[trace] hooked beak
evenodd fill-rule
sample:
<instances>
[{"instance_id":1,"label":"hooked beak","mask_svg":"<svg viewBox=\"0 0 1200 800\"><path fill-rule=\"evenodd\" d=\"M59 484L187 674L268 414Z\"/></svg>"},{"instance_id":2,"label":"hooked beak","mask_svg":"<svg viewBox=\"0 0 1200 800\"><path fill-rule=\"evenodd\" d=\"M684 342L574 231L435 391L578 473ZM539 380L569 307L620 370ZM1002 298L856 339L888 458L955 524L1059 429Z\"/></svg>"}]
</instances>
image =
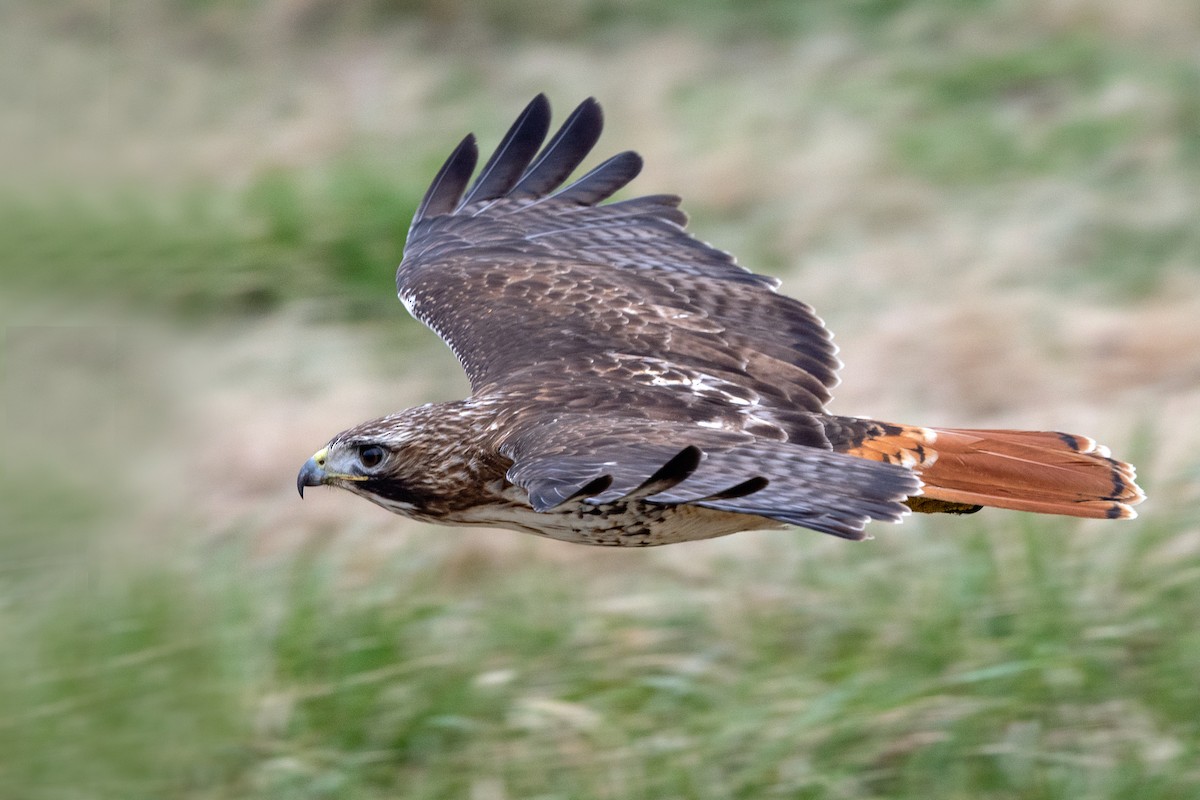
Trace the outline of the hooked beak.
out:
<instances>
[{"instance_id":1,"label":"hooked beak","mask_svg":"<svg viewBox=\"0 0 1200 800\"><path fill-rule=\"evenodd\" d=\"M297 475L297 489L302 499L304 495L304 487L309 486L319 486L324 484L328 477L323 467L327 453L327 448L321 450L305 462Z\"/></svg>"}]
</instances>

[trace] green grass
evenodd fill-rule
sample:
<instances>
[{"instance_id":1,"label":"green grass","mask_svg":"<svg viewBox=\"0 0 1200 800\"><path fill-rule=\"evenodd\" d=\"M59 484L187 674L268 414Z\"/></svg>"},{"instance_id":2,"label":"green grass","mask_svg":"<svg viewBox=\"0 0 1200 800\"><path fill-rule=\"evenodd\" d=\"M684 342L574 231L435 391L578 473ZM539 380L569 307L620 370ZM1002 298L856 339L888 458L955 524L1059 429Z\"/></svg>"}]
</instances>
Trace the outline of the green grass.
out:
<instances>
[{"instance_id":1,"label":"green grass","mask_svg":"<svg viewBox=\"0 0 1200 800\"><path fill-rule=\"evenodd\" d=\"M274 560L251 557L242 547L252 530L219 542L123 554L106 541L127 518L109 503L95 506L88 522L59 511L11 474L3 485L5 503L76 543L47 550L40 568L0 572L0 752L0 796L26 798L450 798L478 794L545 798L971 797L996 798L1188 798L1200 791L1200 683L1194 680L1200 641L1191 610L1200 606L1200 556L1194 475L1149 482L1155 513L1121 527L992 511L968 518L926 518L876 530L878 540L857 545L802 531L762 534L761 548L738 552L677 545L677 560L592 549L565 563L521 549L503 556L454 547L450 530L418 532L389 559L365 562L351 541L311 543ZM188 522L155 531L164 544L186 540ZM9 565L22 540L5 538L0 556ZM1143 460L1151 448L1147 439L1131 454Z\"/></svg>"},{"instance_id":2,"label":"green grass","mask_svg":"<svg viewBox=\"0 0 1200 800\"><path fill-rule=\"evenodd\" d=\"M1132 226L1113 221L1110 225L1096 225L1079 236L1078 268L1086 272L1085 281L1108 287L1126 297L1146 297L1160 287L1164 278L1176 270L1195 269L1200 262L1200 235L1195 226L1186 223L1155 226ZM1061 282L1079 284L1079 276L1066 271Z\"/></svg>"},{"instance_id":3,"label":"green grass","mask_svg":"<svg viewBox=\"0 0 1200 800\"><path fill-rule=\"evenodd\" d=\"M297 299L319 298L328 319L360 319L396 314L391 287L411 217L429 178L393 174L378 166L349 160L320 171L268 170L244 189L207 185L163 191L137 186L82 193L63 191L0 197L0 248L4 248L7 288L88 305L103 303L119 308L147 311L169 318L207 318L270 313Z\"/></svg>"},{"instance_id":4,"label":"green grass","mask_svg":"<svg viewBox=\"0 0 1200 800\"><path fill-rule=\"evenodd\" d=\"M267 567L226 549L193 554L189 568L88 569L66 561L58 580L28 588L0 614L0 639L6 650L0 694L0 743L7 755L0 782L6 797L73 797L85 785L91 797L457 797L492 786L521 797L1119 797L1185 798L1200 790L1200 685L1193 679L1200 639L1186 610L1200 605L1200 553L1170 557L1171 545L1197 520L1158 518L1112 530L999 514L889 530L874 544L851 545L800 532L777 534L761 556L721 560L697 577L626 557L617 572L601 566L615 555L597 551L566 569L547 563L448 562L416 543L365 580L349 577L344 550L322 547Z\"/></svg>"},{"instance_id":5,"label":"green grass","mask_svg":"<svg viewBox=\"0 0 1200 800\"><path fill-rule=\"evenodd\" d=\"M311 0L301 12L286 17L299 35L311 35L323 25L370 26L432 20L443 29L482 27L490 37L503 42L526 42L568 37L585 41L605 41L634 30L640 33L685 28L722 41L741 41L764 38L782 41L820 27L840 26L872 30L906 14L930 14L948 18L998 5L992 0L973 0L955 3L944 0L859 0L797 3L786 0L748 0L734 4L724 0L697 0L693 2L655 2L651 0L580 0L548 6L512 0L489 0L466 6L445 0ZM187 21L209 25L209 31L231 34L226 28L232 20L243 18L233 12L270 6L272 0L173 0L169 5Z\"/></svg>"},{"instance_id":6,"label":"green grass","mask_svg":"<svg viewBox=\"0 0 1200 800\"><path fill-rule=\"evenodd\" d=\"M916 57L896 74L897 89L914 93L917 98L896 130L894 146L901 163L918 173L943 183L997 182L1030 175L1069 174L1090 179L1111 169L1110 162L1137 140L1154 135L1159 121L1133 107L1125 110L1107 109L1099 97L1123 81L1144 85L1160 84L1155 56L1129 50L1089 35L1071 34L1038 39L997 53L978 53L974 49L949 47ZM1181 107L1190 102L1182 91L1171 99Z\"/></svg>"},{"instance_id":7,"label":"green grass","mask_svg":"<svg viewBox=\"0 0 1200 800\"><path fill-rule=\"evenodd\" d=\"M1067 183L1094 199L1064 250L1060 277L1099 288L1113 298L1156 293L1166 272L1195 268L1197 248L1190 221L1200 212L1192 192L1167 219L1129 222L1147 204L1169 202L1146 194L1156 181L1200 183L1200 68L1171 49L1156 50L1139 39L1104 35L1088 25L1037 30L1005 4L937 2L780 3L770 0L737 7L713 0L699 5L587 2L570 5L571 24L609 43L602 47L653 48L655 31L678 30L716 50L713 62L668 90L669 111L692 133L695 153L715 153L759 131L732 113L754 73L742 74L735 54L743 53L768 73L796 68L787 51L831 39L847 42L837 67L822 66L814 116L834 110L850 114L878 135L888 170L930 184L946 205L974 205L980 215L1014 197L1014 190L1048 181ZM0 193L0 241L7 290L60 296L88 305L98 301L192 318L270 313L298 299L318 298L330 319L394 317L394 302L388 290L412 211L453 139L422 141L422 150L396 157L366 135L314 167L259 167L245 185L192 180L174 188L137 184ZM455 9L440 2L311 3L310 13L361 27L462 24ZM770 211L764 201L755 210L772 218L737 214L738 228L753 234L719 239L759 270L785 270L798 256L771 246L771 232L788 226L787 209ZM237 23L273 5L237 0L177 0L172 19L181 29L244 33ZM494 99L480 100L491 64L483 57L450 62L430 103L478 105L498 135ZM500 40L480 46L502 59L542 33L560 37L554 17L525 5L493 0L480 13L513 18L519 31L485 25ZM730 208L706 209L699 194L686 199L707 238L721 229L710 221L730 216ZM800 103L808 95L788 96L786 82L774 86L780 107ZM746 39L723 56L724 39ZM625 27L655 22L635 37ZM285 17L303 26L306 14Z\"/></svg>"}]
</instances>

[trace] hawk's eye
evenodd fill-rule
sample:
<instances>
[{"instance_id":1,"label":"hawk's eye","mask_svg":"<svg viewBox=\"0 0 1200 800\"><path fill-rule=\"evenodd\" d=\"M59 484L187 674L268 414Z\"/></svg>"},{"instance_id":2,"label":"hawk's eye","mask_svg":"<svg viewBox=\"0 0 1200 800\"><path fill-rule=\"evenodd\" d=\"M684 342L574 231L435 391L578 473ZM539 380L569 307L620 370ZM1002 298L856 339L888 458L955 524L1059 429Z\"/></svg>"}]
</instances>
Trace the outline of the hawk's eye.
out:
<instances>
[{"instance_id":1,"label":"hawk's eye","mask_svg":"<svg viewBox=\"0 0 1200 800\"><path fill-rule=\"evenodd\" d=\"M384 459L385 453L382 447L374 445L367 445L359 449L359 459L361 463L365 468L370 469L377 467Z\"/></svg>"}]
</instances>

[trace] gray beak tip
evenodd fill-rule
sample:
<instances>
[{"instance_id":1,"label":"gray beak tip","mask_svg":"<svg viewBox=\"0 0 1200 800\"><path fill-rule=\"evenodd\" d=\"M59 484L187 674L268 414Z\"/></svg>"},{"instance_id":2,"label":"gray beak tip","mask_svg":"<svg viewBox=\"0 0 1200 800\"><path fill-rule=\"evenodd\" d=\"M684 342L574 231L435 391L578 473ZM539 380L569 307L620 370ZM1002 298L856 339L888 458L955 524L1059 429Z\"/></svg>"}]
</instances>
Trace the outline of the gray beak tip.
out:
<instances>
[{"instance_id":1,"label":"gray beak tip","mask_svg":"<svg viewBox=\"0 0 1200 800\"><path fill-rule=\"evenodd\" d=\"M301 468L298 474L296 485L301 498L303 498L305 487L323 485L325 477L325 472L317 463L314 459L310 458Z\"/></svg>"}]
</instances>

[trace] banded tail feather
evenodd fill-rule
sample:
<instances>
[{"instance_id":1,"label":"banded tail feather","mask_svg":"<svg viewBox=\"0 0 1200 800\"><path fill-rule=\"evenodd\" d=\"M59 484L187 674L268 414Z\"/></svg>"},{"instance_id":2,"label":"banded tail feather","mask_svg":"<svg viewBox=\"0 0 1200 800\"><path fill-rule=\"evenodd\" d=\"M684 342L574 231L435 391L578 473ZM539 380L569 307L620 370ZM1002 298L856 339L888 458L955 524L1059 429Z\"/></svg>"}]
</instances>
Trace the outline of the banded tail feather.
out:
<instances>
[{"instance_id":1,"label":"banded tail feather","mask_svg":"<svg viewBox=\"0 0 1200 800\"><path fill-rule=\"evenodd\" d=\"M1134 518L1137 514L1133 507L1145 499L1132 465L1112 458L1108 449L1089 437L1059 432L975 429L927 428L863 421L864 436L847 438L834 448L862 458L907 466L914 470L923 482L923 494L909 499L908 505L917 512L969 513L985 506L1039 513L1103 519Z\"/></svg>"}]
</instances>

